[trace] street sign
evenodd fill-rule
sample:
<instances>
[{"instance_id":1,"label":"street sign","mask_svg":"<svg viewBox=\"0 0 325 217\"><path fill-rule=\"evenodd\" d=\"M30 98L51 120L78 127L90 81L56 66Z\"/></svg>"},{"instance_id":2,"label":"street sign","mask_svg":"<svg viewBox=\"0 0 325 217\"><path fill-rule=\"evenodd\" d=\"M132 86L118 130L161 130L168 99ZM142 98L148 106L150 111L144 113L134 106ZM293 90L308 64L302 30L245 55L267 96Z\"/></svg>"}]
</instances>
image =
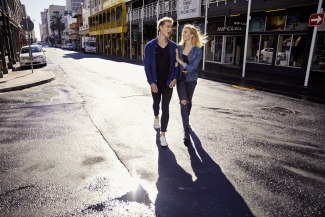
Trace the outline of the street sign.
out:
<instances>
[{"instance_id":1,"label":"street sign","mask_svg":"<svg viewBox=\"0 0 325 217\"><path fill-rule=\"evenodd\" d=\"M34 24L28 17L26 20L24 17L20 23L20 27L21 26L23 30L28 31L32 31L34 28Z\"/></svg>"},{"instance_id":2,"label":"street sign","mask_svg":"<svg viewBox=\"0 0 325 217\"><path fill-rule=\"evenodd\" d=\"M310 15L309 24L307 25L312 26L319 26L323 25L325 14L323 13L318 13L316 14L312 14Z\"/></svg>"}]
</instances>

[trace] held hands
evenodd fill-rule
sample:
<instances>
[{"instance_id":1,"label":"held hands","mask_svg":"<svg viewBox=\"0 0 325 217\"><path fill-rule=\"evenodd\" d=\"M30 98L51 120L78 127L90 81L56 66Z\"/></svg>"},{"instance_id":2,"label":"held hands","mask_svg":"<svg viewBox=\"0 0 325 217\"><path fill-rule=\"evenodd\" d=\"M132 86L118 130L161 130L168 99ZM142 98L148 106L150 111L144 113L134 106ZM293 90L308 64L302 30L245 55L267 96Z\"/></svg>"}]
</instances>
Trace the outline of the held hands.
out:
<instances>
[{"instance_id":1,"label":"held hands","mask_svg":"<svg viewBox=\"0 0 325 217\"><path fill-rule=\"evenodd\" d=\"M151 87L151 91L154 93L158 93L158 88L156 84L154 83L153 83L149 86Z\"/></svg>"}]
</instances>

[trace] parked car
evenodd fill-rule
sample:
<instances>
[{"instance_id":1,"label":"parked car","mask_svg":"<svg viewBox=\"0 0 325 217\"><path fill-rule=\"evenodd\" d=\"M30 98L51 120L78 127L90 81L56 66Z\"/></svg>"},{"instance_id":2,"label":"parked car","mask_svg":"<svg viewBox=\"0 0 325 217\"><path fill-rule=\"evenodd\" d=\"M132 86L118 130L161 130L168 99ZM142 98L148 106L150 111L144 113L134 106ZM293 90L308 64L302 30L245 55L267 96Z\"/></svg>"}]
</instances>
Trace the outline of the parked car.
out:
<instances>
[{"instance_id":1,"label":"parked car","mask_svg":"<svg viewBox=\"0 0 325 217\"><path fill-rule=\"evenodd\" d=\"M45 52L42 47L43 46L35 45L31 45L31 49L33 58L33 65L42 65L46 66L47 64ZM29 55L29 46L24 46L21 48L20 55L20 66L22 67L31 65L31 63Z\"/></svg>"}]
</instances>

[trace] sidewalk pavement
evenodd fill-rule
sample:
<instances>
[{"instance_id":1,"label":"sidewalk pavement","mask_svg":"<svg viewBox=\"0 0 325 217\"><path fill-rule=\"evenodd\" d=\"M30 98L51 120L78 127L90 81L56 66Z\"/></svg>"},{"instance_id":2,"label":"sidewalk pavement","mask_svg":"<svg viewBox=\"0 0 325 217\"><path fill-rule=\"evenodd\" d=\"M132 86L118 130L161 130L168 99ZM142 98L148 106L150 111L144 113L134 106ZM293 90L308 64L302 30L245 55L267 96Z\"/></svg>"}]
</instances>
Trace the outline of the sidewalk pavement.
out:
<instances>
[{"instance_id":1,"label":"sidewalk pavement","mask_svg":"<svg viewBox=\"0 0 325 217\"><path fill-rule=\"evenodd\" d=\"M9 73L4 75L4 77L0 79L0 93L11 91L21 90L27 88L28 88L46 83L47 83L55 79L55 77L51 70L49 70L45 68L37 68L33 70L33 74L31 69L15 71L9 71Z\"/></svg>"}]
</instances>

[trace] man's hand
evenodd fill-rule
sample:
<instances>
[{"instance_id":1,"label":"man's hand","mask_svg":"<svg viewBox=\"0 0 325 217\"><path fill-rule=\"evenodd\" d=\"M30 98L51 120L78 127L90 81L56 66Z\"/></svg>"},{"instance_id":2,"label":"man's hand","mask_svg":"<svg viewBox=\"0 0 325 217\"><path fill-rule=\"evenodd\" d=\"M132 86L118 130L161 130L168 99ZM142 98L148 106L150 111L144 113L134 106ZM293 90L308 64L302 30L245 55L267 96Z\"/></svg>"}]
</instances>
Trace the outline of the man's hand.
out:
<instances>
[{"instance_id":1,"label":"man's hand","mask_svg":"<svg viewBox=\"0 0 325 217\"><path fill-rule=\"evenodd\" d=\"M176 79L174 79L170 82L169 87L170 88L171 88L175 87L176 83Z\"/></svg>"},{"instance_id":2,"label":"man's hand","mask_svg":"<svg viewBox=\"0 0 325 217\"><path fill-rule=\"evenodd\" d=\"M156 84L154 83L153 83L149 86L151 87L151 91L154 93L158 93L158 88Z\"/></svg>"}]
</instances>

